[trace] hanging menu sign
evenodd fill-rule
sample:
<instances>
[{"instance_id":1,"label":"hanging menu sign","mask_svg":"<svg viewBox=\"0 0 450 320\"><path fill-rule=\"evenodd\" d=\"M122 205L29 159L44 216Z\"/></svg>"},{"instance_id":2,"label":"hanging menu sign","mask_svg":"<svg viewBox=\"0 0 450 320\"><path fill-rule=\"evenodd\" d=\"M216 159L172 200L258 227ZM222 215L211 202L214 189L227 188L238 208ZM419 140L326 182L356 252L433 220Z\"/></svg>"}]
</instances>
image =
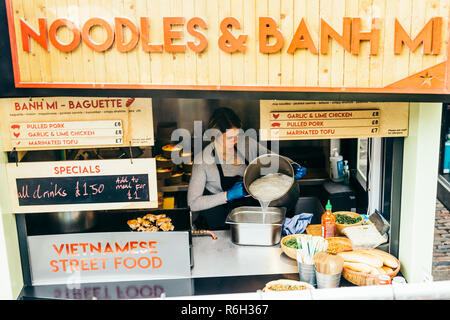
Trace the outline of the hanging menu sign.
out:
<instances>
[{"instance_id":1,"label":"hanging menu sign","mask_svg":"<svg viewBox=\"0 0 450 320\"><path fill-rule=\"evenodd\" d=\"M55 212L77 210L103 210L149 208L157 208L156 167L154 159L122 159L124 160L78 161L44 162L12 164L8 164L8 177L11 188L11 195L14 213Z\"/></svg>"},{"instance_id":2,"label":"hanging menu sign","mask_svg":"<svg viewBox=\"0 0 450 320\"><path fill-rule=\"evenodd\" d=\"M4 151L18 150L16 151L63 149L75 149L92 147L153 146L154 140L152 110L152 99L120 98L107 98L47 97L45 98L26 98L0 99L0 106L3 112L0 122Z\"/></svg>"},{"instance_id":3,"label":"hanging menu sign","mask_svg":"<svg viewBox=\"0 0 450 320\"><path fill-rule=\"evenodd\" d=\"M352 103L285 101L261 101L261 135L263 139L278 139L283 140L314 139L355 138L362 137L407 136L409 104L405 103L378 104L370 103Z\"/></svg>"},{"instance_id":4,"label":"hanging menu sign","mask_svg":"<svg viewBox=\"0 0 450 320\"><path fill-rule=\"evenodd\" d=\"M72 147L78 145L88 146L105 145L122 145L124 141L123 136L122 120L101 120L99 121L84 121L62 122L26 123L14 123L10 125L12 145L16 149L21 147L28 148L36 146L40 147L45 146L59 146Z\"/></svg>"}]
</instances>

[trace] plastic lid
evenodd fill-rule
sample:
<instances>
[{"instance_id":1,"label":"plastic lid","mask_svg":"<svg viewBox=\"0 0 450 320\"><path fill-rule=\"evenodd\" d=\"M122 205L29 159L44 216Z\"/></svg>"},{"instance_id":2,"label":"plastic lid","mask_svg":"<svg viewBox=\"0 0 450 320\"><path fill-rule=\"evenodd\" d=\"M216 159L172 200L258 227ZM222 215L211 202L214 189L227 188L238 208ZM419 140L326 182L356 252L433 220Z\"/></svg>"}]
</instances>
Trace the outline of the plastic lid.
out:
<instances>
[{"instance_id":1,"label":"plastic lid","mask_svg":"<svg viewBox=\"0 0 450 320\"><path fill-rule=\"evenodd\" d=\"M325 207L326 210L330 210L331 211L332 210L332 206L330 202L330 201L329 199Z\"/></svg>"}]
</instances>

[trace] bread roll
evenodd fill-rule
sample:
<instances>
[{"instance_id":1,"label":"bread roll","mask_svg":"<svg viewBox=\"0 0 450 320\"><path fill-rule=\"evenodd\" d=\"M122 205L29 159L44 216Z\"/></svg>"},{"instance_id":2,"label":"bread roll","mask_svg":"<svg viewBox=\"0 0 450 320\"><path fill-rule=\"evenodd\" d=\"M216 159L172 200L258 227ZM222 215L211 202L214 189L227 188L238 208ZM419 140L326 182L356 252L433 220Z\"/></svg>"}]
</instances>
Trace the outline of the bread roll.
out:
<instances>
[{"instance_id":1,"label":"bread roll","mask_svg":"<svg viewBox=\"0 0 450 320\"><path fill-rule=\"evenodd\" d=\"M388 274L393 272L394 270L386 266L382 266L382 269Z\"/></svg>"},{"instance_id":2,"label":"bread roll","mask_svg":"<svg viewBox=\"0 0 450 320\"><path fill-rule=\"evenodd\" d=\"M380 275L381 274L387 274L385 270L384 271L383 267L379 268L377 268L377 269Z\"/></svg>"},{"instance_id":3,"label":"bread roll","mask_svg":"<svg viewBox=\"0 0 450 320\"><path fill-rule=\"evenodd\" d=\"M391 255L390 254L383 251L370 249L363 249L359 251L361 251L378 257L382 259L383 260L383 264L393 269L396 269L398 266L398 264L395 258Z\"/></svg>"},{"instance_id":4,"label":"bread roll","mask_svg":"<svg viewBox=\"0 0 450 320\"><path fill-rule=\"evenodd\" d=\"M347 262L353 262L364 263L375 268L381 268L383 265L383 261L380 257L357 250L358 251L353 251L343 252L337 253Z\"/></svg>"},{"instance_id":5,"label":"bread roll","mask_svg":"<svg viewBox=\"0 0 450 320\"><path fill-rule=\"evenodd\" d=\"M343 267L358 272L369 273L371 272L371 268L366 264L362 263L348 262L344 262Z\"/></svg>"}]
</instances>

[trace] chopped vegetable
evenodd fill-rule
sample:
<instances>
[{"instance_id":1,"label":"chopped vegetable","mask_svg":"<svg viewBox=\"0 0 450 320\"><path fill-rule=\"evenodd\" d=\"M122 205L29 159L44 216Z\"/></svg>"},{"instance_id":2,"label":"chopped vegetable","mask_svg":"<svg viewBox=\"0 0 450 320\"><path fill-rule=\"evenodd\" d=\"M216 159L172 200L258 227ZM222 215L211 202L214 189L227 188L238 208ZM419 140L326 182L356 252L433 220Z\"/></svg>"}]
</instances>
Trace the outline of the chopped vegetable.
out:
<instances>
[{"instance_id":1,"label":"chopped vegetable","mask_svg":"<svg viewBox=\"0 0 450 320\"><path fill-rule=\"evenodd\" d=\"M297 285L279 284L274 284L270 286L269 285L268 289L274 291L283 291L300 290L306 290L307 288L306 286L302 285Z\"/></svg>"},{"instance_id":2,"label":"chopped vegetable","mask_svg":"<svg viewBox=\"0 0 450 320\"><path fill-rule=\"evenodd\" d=\"M296 237L293 237L288 239L283 242L284 245L290 248L299 249L298 244L297 246L297 241ZM301 246L300 247L301 249Z\"/></svg>"},{"instance_id":3,"label":"chopped vegetable","mask_svg":"<svg viewBox=\"0 0 450 320\"><path fill-rule=\"evenodd\" d=\"M348 215L344 214L337 214L335 215L336 221L336 223L341 224L354 224L360 222L362 218L360 216L356 217L352 217Z\"/></svg>"}]
</instances>

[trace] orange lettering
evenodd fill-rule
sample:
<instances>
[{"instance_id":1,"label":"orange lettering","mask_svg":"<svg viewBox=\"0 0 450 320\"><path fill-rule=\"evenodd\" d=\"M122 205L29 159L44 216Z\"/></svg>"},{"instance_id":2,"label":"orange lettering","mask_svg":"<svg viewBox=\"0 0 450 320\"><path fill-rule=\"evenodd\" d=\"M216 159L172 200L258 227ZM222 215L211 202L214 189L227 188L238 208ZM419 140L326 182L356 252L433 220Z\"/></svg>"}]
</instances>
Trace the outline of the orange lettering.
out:
<instances>
[{"instance_id":1,"label":"orange lettering","mask_svg":"<svg viewBox=\"0 0 450 320\"><path fill-rule=\"evenodd\" d=\"M153 256L152 259L153 268L156 269L160 268L162 265L162 261L159 257ZM156 263L157 261L158 263L158 264Z\"/></svg>"},{"instance_id":2,"label":"orange lettering","mask_svg":"<svg viewBox=\"0 0 450 320\"><path fill-rule=\"evenodd\" d=\"M84 271L89 271L90 269L88 265L88 261L91 259L82 259L80 260L81 264L81 270Z\"/></svg>"},{"instance_id":3,"label":"orange lettering","mask_svg":"<svg viewBox=\"0 0 450 320\"><path fill-rule=\"evenodd\" d=\"M147 17L141 17L141 29L142 49L146 52L156 52L160 53L163 52L163 45L161 44L153 44L149 43L150 39L149 32L149 18Z\"/></svg>"},{"instance_id":4,"label":"orange lettering","mask_svg":"<svg viewBox=\"0 0 450 320\"><path fill-rule=\"evenodd\" d=\"M176 31L172 29L172 25L183 25L185 18L183 17L164 17L163 20L164 42L164 47L166 52L180 53L185 52L185 45L178 44L176 45L172 43L172 40L177 39L182 39L183 35L183 31Z\"/></svg>"},{"instance_id":5,"label":"orange lettering","mask_svg":"<svg viewBox=\"0 0 450 320\"><path fill-rule=\"evenodd\" d=\"M81 41L81 34L80 30L75 23L67 19L56 19L51 25L49 29L49 39L53 46L57 49L63 52L71 52L77 48ZM65 27L69 29L73 34L73 38L71 42L67 44L63 43L57 39L57 32L60 27Z\"/></svg>"},{"instance_id":6,"label":"orange lettering","mask_svg":"<svg viewBox=\"0 0 450 320\"><path fill-rule=\"evenodd\" d=\"M56 251L58 255L61 255L62 252L64 247L64 244L61 245L59 249L57 248L55 244L52 245L53 247Z\"/></svg>"},{"instance_id":7,"label":"orange lettering","mask_svg":"<svg viewBox=\"0 0 450 320\"><path fill-rule=\"evenodd\" d=\"M241 27L239 20L233 17L224 18L220 24L220 29L222 33L218 40L219 48L223 51L227 53L233 53L237 51L244 53L246 52L246 41L249 35L240 35L236 38L231 31L232 28L240 29Z\"/></svg>"},{"instance_id":8,"label":"orange lettering","mask_svg":"<svg viewBox=\"0 0 450 320\"><path fill-rule=\"evenodd\" d=\"M329 39L330 37L337 41L346 51L351 52L351 18L347 18L343 17L343 32L342 36L337 32L327 23L326 23L324 19L321 19L321 46L320 48L321 54L328 54L328 49Z\"/></svg>"},{"instance_id":9,"label":"orange lettering","mask_svg":"<svg viewBox=\"0 0 450 320\"><path fill-rule=\"evenodd\" d=\"M413 40L404 29L398 20L399 19L395 19L395 31L394 50L394 54L400 55L404 44L409 48L411 52L415 52L420 45L423 44L423 54L439 54L441 45L441 34L442 18L431 18L427 23ZM436 40L433 39L434 32L436 32Z\"/></svg>"},{"instance_id":10,"label":"orange lettering","mask_svg":"<svg viewBox=\"0 0 450 320\"><path fill-rule=\"evenodd\" d=\"M115 244L116 250L117 253L122 252L128 252L129 250L129 243L127 242L125 246L122 249L118 243Z\"/></svg>"},{"instance_id":11,"label":"orange lettering","mask_svg":"<svg viewBox=\"0 0 450 320\"><path fill-rule=\"evenodd\" d=\"M361 32L361 18L352 18L352 36L351 51L353 55L358 55L360 51L360 42L365 40L366 41L370 41L370 55L377 55L379 50L380 30L379 26L380 24L380 19L376 18L372 18L372 28L370 32Z\"/></svg>"},{"instance_id":12,"label":"orange lettering","mask_svg":"<svg viewBox=\"0 0 450 320\"><path fill-rule=\"evenodd\" d=\"M50 263L51 266L53 267L51 271L53 272L57 272L59 271L59 267L57 265L57 261L55 260L51 260Z\"/></svg>"},{"instance_id":13,"label":"orange lettering","mask_svg":"<svg viewBox=\"0 0 450 320\"><path fill-rule=\"evenodd\" d=\"M194 17L187 22L187 32L198 39L199 39L199 43L195 45L195 42L191 41L187 42L188 47L194 52L199 53L203 51L207 48L208 44L208 41L204 33L201 32L196 29L196 27L200 27L204 29L207 29L207 24L203 19L198 17Z\"/></svg>"},{"instance_id":14,"label":"orange lettering","mask_svg":"<svg viewBox=\"0 0 450 320\"><path fill-rule=\"evenodd\" d=\"M105 19L95 17L88 20L84 25L82 29L82 35L83 41L88 47L97 52L103 52L109 49L113 45L114 41L114 29ZM90 35L90 30L95 26L100 26L104 28L107 34L106 40L102 43L97 43L93 41Z\"/></svg>"},{"instance_id":15,"label":"orange lettering","mask_svg":"<svg viewBox=\"0 0 450 320\"><path fill-rule=\"evenodd\" d=\"M30 38L32 38L43 48L48 51L47 28L47 18L38 18L39 28L39 33L22 18L21 17L20 21L22 41L23 47L23 51L30 52Z\"/></svg>"},{"instance_id":16,"label":"orange lettering","mask_svg":"<svg viewBox=\"0 0 450 320\"><path fill-rule=\"evenodd\" d=\"M279 52L283 48L284 44L284 39L283 35L278 27L276 22L273 18L269 17L259 17L259 51L264 54L269 54ZM274 44L270 45L268 44L271 37L273 37L277 40Z\"/></svg>"},{"instance_id":17,"label":"orange lettering","mask_svg":"<svg viewBox=\"0 0 450 320\"><path fill-rule=\"evenodd\" d=\"M116 44L117 48L119 52L128 52L134 49L138 43L139 39L139 31L137 26L131 19L123 17L116 17L115 20ZM124 26L131 30L131 38L128 43L124 43L125 41L124 30Z\"/></svg>"}]
</instances>

